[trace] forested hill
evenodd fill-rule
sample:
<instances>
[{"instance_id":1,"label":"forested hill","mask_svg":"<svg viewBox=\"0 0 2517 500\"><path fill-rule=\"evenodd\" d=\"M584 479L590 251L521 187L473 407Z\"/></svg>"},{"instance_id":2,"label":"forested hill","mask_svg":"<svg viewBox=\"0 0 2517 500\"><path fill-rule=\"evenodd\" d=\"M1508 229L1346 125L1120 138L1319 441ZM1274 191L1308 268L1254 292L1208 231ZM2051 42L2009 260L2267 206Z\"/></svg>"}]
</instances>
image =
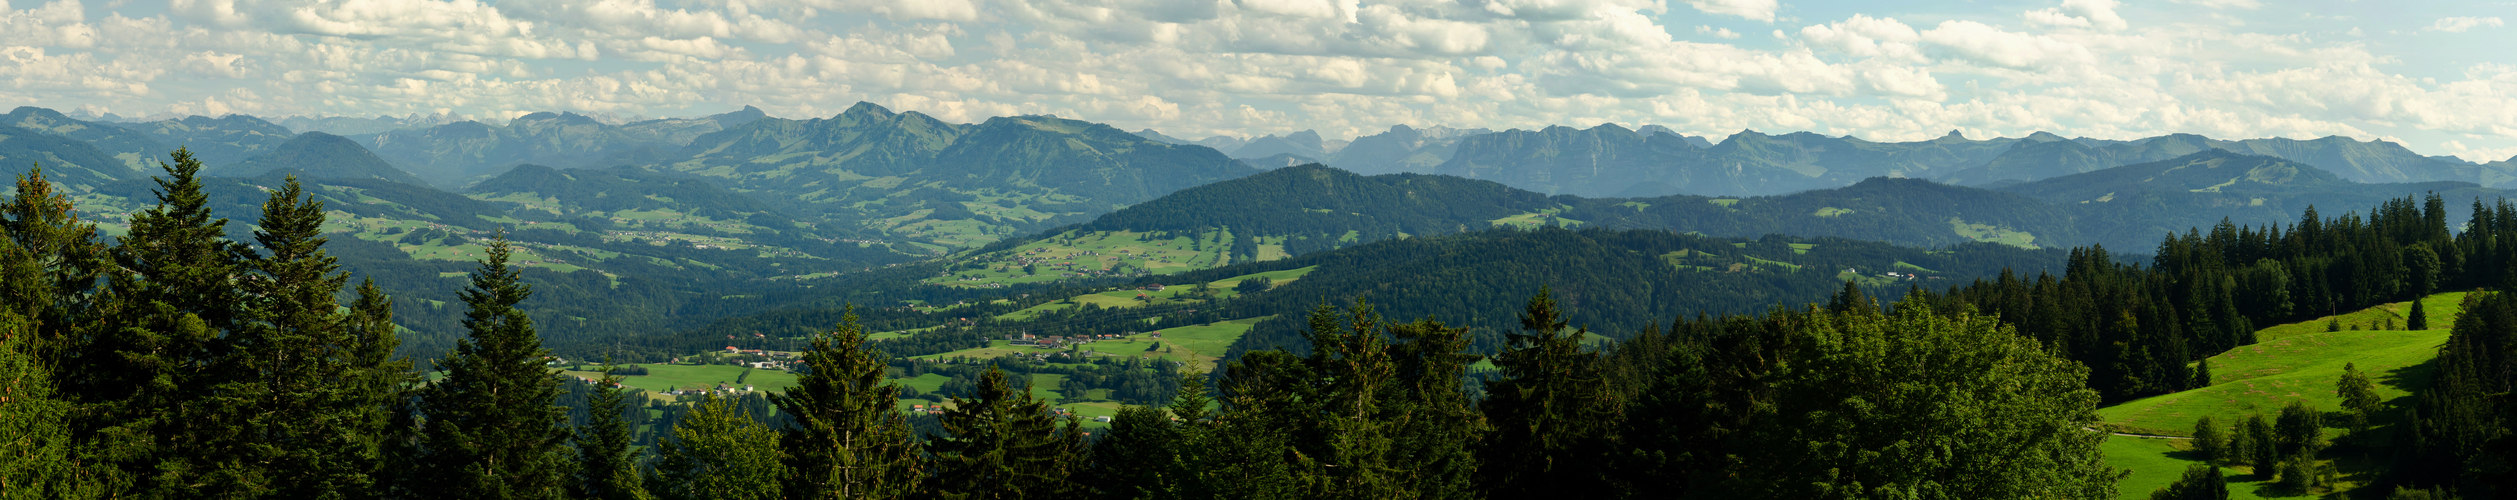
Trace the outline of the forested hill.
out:
<instances>
[{"instance_id":1,"label":"forested hill","mask_svg":"<svg viewBox=\"0 0 2517 500\"><path fill-rule=\"evenodd\" d=\"M1405 235L1423 236L1473 231L1502 226L1532 227L1545 225L1670 230L1721 236L1756 237L1771 233L1811 237L1840 237L1928 247L1989 240L2023 246L2064 246L2080 243L2070 211L2017 195L1903 179L1873 179L1850 187L1747 199L1682 196L1630 199L1548 196L1487 181L1448 176L1405 174L1366 176L1310 164L1198 187L1111 213L1077 228L1081 230L1192 233L1221 230L1240 236L1283 239L1286 252L1297 254Z\"/></svg>"},{"instance_id":2,"label":"forested hill","mask_svg":"<svg viewBox=\"0 0 2517 500\"><path fill-rule=\"evenodd\" d=\"M1341 239L1373 241L1404 235L1436 235L1492 228L1494 220L1552 208L1555 202L1542 194L1510 188L1498 183L1445 176L1401 174L1368 177L1315 164L1276 170L1258 175L1192 188L1108 214L1079 227L1085 231L1194 232L1222 229L1241 235L1289 237L1289 250L1299 254L1323 248Z\"/></svg>"},{"instance_id":3,"label":"forested hill","mask_svg":"<svg viewBox=\"0 0 2517 500\"><path fill-rule=\"evenodd\" d=\"M1489 181L1447 176L1404 174L1364 176L1320 165L1293 167L1193 188L1117 211L1085 224L995 246L963 260L1020 268L1018 255L1053 250L1099 251L1114 239L1155 249L1204 267L1316 252L1398 237L1442 235L1503 227L1559 226L1663 230L1749 238L1772 234L1879 241L1926 248L1983 241L2036 249L2096 245L2139 252L2154 246L2161 235L2218 224L2263 225L2284 223L2310 206L2365 207L2396 197L2435 194L2454 202L2497 198L2506 192L2465 183L2360 184L2308 165L2277 158L2209 149L2168 160L2106 169L1993 190L1947 185L1919 179L1876 177L1847 187L1747 198L1688 196L1592 199L1566 195L1547 196Z\"/></svg>"},{"instance_id":4,"label":"forested hill","mask_svg":"<svg viewBox=\"0 0 2517 500\"><path fill-rule=\"evenodd\" d=\"M1663 231L1541 230L1498 230L1439 237L1390 240L1284 260L1230 267L1161 278L1168 282L1196 282L1272 270L1318 266L1301 279L1203 314L1219 319L1278 315L1256 326L1232 352L1279 347L1301 348L1302 319L1295 313L1323 303L1344 303L1360 296L1372 302L1386 317L1404 319L1431 317L1476 330L1472 350L1490 353L1501 347L1502 333L1517 328L1513 305L1527 299L1528 291L1551 286L1573 322L1612 338L1622 338L1677 317L1755 313L1822 301L1850 280L1882 293L1900 293L1908 287L1941 288L2012 270L2029 273L2060 269L2066 254L2059 250L2028 250L1994 244L1970 244L1935 250L1832 238L1810 239L1773 236L1755 239L1719 238Z\"/></svg>"},{"instance_id":5,"label":"forested hill","mask_svg":"<svg viewBox=\"0 0 2517 500\"><path fill-rule=\"evenodd\" d=\"M2434 194L2454 204L2501 198L2510 192L2462 182L2367 184L2351 182L2332 172L2311 165L2273 157L2238 154L2216 149L2207 150L2159 161L2117 167L2003 187L1998 190L2032 197L2075 212L2087 241L2125 250L2145 251L2162 236L2215 225L2225 219L2239 225L2264 225L2291 221L2311 207L2320 207L2331 213L2362 211L2400 197ZM2447 213L2448 224L2462 224L2469 213Z\"/></svg>"}]
</instances>

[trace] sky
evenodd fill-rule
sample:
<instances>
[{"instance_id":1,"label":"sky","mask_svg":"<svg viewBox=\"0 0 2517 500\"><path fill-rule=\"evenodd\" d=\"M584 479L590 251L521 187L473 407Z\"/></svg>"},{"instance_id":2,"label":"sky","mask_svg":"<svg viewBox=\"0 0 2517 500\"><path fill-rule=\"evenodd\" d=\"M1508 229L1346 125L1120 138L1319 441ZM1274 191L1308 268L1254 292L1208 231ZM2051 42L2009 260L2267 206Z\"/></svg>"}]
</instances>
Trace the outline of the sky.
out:
<instances>
[{"instance_id":1,"label":"sky","mask_svg":"<svg viewBox=\"0 0 2517 500\"><path fill-rule=\"evenodd\" d=\"M1651 124L1716 140L1743 129L1847 135L1882 141L1922 140L1957 131L1975 139L2051 131L2066 136L2123 139L2182 132L2224 138L2343 136L2396 141L2422 153L2496 162L2517 151L2517 0L2029 0L1831 1L1751 0L10 0L0 15L0 104L136 116L251 114L266 117L443 114L497 121L536 111L571 111L615 118L701 116L755 105L778 117L831 116L860 101L967 123L1005 115L1049 114L1192 138L1315 130L1333 139L1373 134L1398 124L1490 129Z\"/></svg>"}]
</instances>

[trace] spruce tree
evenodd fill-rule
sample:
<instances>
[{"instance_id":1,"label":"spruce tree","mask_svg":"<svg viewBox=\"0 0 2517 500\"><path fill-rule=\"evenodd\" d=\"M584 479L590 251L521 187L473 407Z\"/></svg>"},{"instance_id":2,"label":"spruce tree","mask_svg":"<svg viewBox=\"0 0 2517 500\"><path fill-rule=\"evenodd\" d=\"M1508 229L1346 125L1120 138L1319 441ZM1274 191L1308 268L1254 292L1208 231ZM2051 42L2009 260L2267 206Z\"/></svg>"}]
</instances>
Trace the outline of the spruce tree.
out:
<instances>
[{"instance_id":1,"label":"spruce tree","mask_svg":"<svg viewBox=\"0 0 2517 500\"><path fill-rule=\"evenodd\" d=\"M2227 436L2227 444L2220 459L2221 463L2227 465L2243 464L2262 467L2254 462L2257 458L2255 442L2255 436L2247 420L2239 420L2232 423L2230 430Z\"/></svg>"},{"instance_id":2,"label":"spruce tree","mask_svg":"<svg viewBox=\"0 0 2517 500\"><path fill-rule=\"evenodd\" d=\"M2223 435L2223 430L2207 415L2196 420L2192 443L2194 452L2202 457L2205 463L2215 467L2228 461L2228 449L2230 444Z\"/></svg>"},{"instance_id":3,"label":"spruce tree","mask_svg":"<svg viewBox=\"0 0 2517 500\"><path fill-rule=\"evenodd\" d=\"M2225 479L2217 467L2209 465L2196 465L2188 468L2179 480L2150 494L2151 500L2224 500L2230 497Z\"/></svg>"},{"instance_id":4,"label":"spruce tree","mask_svg":"<svg viewBox=\"0 0 2517 500\"><path fill-rule=\"evenodd\" d=\"M2297 401L2293 401L2282 409L2276 418L2275 427L2278 457L2285 460L2292 459L2309 460L2326 445L2322 435L2322 422L2323 414Z\"/></svg>"},{"instance_id":5,"label":"spruce tree","mask_svg":"<svg viewBox=\"0 0 2517 500\"><path fill-rule=\"evenodd\" d=\"M484 260L470 276L470 286L460 294L468 309L463 324L469 334L437 366L444 376L423 390L420 414L425 418L422 429L420 475L412 482L421 495L442 498L556 498L565 494L568 463L564 448L571 431L566 427L564 409L553 404L561 391L530 319L516 306L531 295L518 270L509 266L510 246L502 234L490 242Z\"/></svg>"},{"instance_id":6,"label":"spruce tree","mask_svg":"<svg viewBox=\"0 0 2517 500\"><path fill-rule=\"evenodd\" d=\"M920 473L915 444L905 416L896 409L900 387L884 380L889 357L868 345L852 305L834 331L813 337L811 348L802 355L803 374L795 386L769 397L790 420L781 437L791 472L785 494L796 498L893 499L913 493Z\"/></svg>"},{"instance_id":7,"label":"spruce tree","mask_svg":"<svg viewBox=\"0 0 2517 500\"><path fill-rule=\"evenodd\" d=\"M1467 353L1473 335L1467 327L1449 327L1438 321L1427 319L1389 327L1388 332L1396 343L1392 350L1396 363L1396 401L1385 412L1395 440L1390 463L1402 464L1402 489L1425 498L1468 498L1477 496L1475 480L1478 465L1475 444L1487 430L1485 420L1463 388L1467 368L1481 357Z\"/></svg>"},{"instance_id":8,"label":"spruce tree","mask_svg":"<svg viewBox=\"0 0 2517 500\"><path fill-rule=\"evenodd\" d=\"M68 423L68 404L55 398L46 368L33 351L38 338L34 322L23 319L16 311L0 309L0 500L103 497L104 492L97 489L75 456ZM0 241L0 249L14 249L14 243ZM13 267L20 263L0 262L0 266Z\"/></svg>"},{"instance_id":9,"label":"spruce tree","mask_svg":"<svg viewBox=\"0 0 2517 500\"><path fill-rule=\"evenodd\" d=\"M171 153L172 164L160 163L166 175L155 179L157 204L131 216L129 230L111 250L112 268L104 295L98 299L97 317L118 319L85 334L62 389L82 403L74 429L91 461L121 472L106 478L111 489L158 496L188 496L208 494L195 486L207 480L201 475L218 469L202 463L219 456L214 443L235 431L202 398L217 381L213 363L228 353L220 338L233 327L243 301L236 283L250 250L224 237L226 220L212 215L199 175L204 166L184 149Z\"/></svg>"},{"instance_id":10,"label":"spruce tree","mask_svg":"<svg viewBox=\"0 0 2517 500\"><path fill-rule=\"evenodd\" d=\"M2422 300L2416 299L2412 303L2406 324L2406 329L2413 331L2429 330L2427 315Z\"/></svg>"},{"instance_id":11,"label":"spruce tree","mask_svg":"<svg viewBox=\"0 0 2517 500\"><path fill-rule=\"evenodd\" d=\"M14 195L0 209L0 234L10 241L0 259L23 260L21 266L0 277L0 306L15 310L30 326L30 354L46 365L64 369L82 341L77 330L95 327L93 312L100 279L107 264L105 247L97 241L95 225L79 220L67 195L58 193L38 165L16 180ZM53 385L59 386L74 373L55 369Z\"/></svg>"},{"instance_id":12,"label":"spruce tree","mask_svg":"<svg viewBox=\"0 0 2517 500\"><path fill-rule=\"evenodd\" d=\"M1583 351L1580 342L1588 330L1568 328L1549 290L1544 288L1529 301L1521 318L1524 333L1510 334L1507 348L1494 360L1502 375L1487 385L1488 397L1481 405L1493 428L1480 455L1482 479L1488 495L1511 497L1550 495L1604 495L1609 487L1603 479L1603 424L1609 419L1601 405L1607 395L1593 355Z\"/></svg>"},{"instance_id":13,"label":"spruce tree","mask_svg":"<svg viewBox=\"0 0 2517 500\"><path fill-rule=\"evenodd\" d=\"M1402 471L1391 461L1395 439L1388 411L1397 408L1394 379L1397 369L1377 314L1366 301L1359 299L1342 319L1326 305L1314 311L1309 339L1311 346L1310 375L1320 382L1319 403L1325 413L1316 422L1320 441L1313 448L1319 460L1319 472L1325 476L1314 494L1386 499L1398 494L1403 486Z\"/></svg>"},{"instance_id":14,"label":"spruce tree","mask_svg":"<svg viewBox=\"0 0 2517 500\"><path fill-rule=\"evenodd\" d=\"M1222 469L1214 444L1217 437L1217 417L1210 408L1216 401L1207 388L1205 373L1186 373L1180 377L1179 388L1165 413L1164 422L1174 422L1171 427L1174 452L1158 470L1163 479L1152 488L1156 498L1211 498L1222 494L1224 480L1216 473ZM1123 496L1124 492L1105 487L1103 494ZM1098 454L1096 460L1106 460L1116 457Z\"/></svg>"},{"instance_id":15,"label":"spruce tree","mask_svg":"<svg viewBox=\"0 0 2517 500\"><path fill-rule=\"evenodd\" d=\"M788 473L781 460L777 432L759 423L738 408L733 400L710 394L698 407L682 417L672 430L672 438L658 442L653 483L661 498L679 500L688 499L767 500L781 498L781 477Z\"/></svg>"},{"instance_id":16,"label":"spruce tree","mask_svg":"<svg viewBox=\"0 0 2517 500\"><path fill-rule=\"evenodd\" d=\"M2240 450L2254 467L2256 476L2262 480L2269 480L2275 476L2284 457L2279 453L2281 444L2272 425L2259 414L2248 417L2244 424L2244 431L2247 435L2247 442L2250 449Z\"/></svg>"},{"instance_id":17,"label":"spruce tree","mask_svg":"<svg viewBox=\"0 0 2517 500\"><path fill-rule=\"evenodd\" d=\"M617 366L607 362L589 400L587 425L577 430L574 445L578 462L575 496L582 499L601 500L641 500L652 498L644 487L639 469L639 454L633 449L634 431L624 413L645 410L627 403L627 392L616 372Z\"/></svg>"},{"instance_id":18,"label":"spruce tree","mask_svg":"<svg viewBox=\"0 0 2517 500\"><path fill-rule=\"evenodd\" d=\"M1181 434L1164 410L1132 405L1121 408L1114 417L1105 436L1094 445L1086 481L1103 498L1121 499L1154 497L1157 492L1167 491L1164 484L1173 462L1180 457Z\"/></svg>"},{"instance_id":19,"label":"spruce tree","mask_svg":"<svg viewBox=\"0 0 2517 500\"><path fill-rule=\"evenodd\" d=\"M368 278L358 286L344 320L349 342L348 348L349 366L342 374L358 387L347 395L355 400L348 405L355 411L344 420L343 427L358 430L364 438L354 450L379 457L369 463L377 469L371 475L381 489L385 480L404 471L392 466L396 446L410 441L411 426L396 421L407 418L407 408L417 379L411 359L394 354L401 344L394 318L392 299Z\"/></svg>"},{"instance_id":20,"label":"spruce tree","mask_svg":"<svg viewBox=\"0 0 2517 500\"><path fill-rule=\"evenodd\" d=\"M997 499L1028 498L1053 498L1070 492L1072 479L1062 474L1069 466L1060 462L1069 456L1058 434L1058 419L1051 415L1047 404L1034 398L1027 388L1013 385L1004 371L991 366L980 378L970 399L955 397L940 421L947 435L930 437L927 445L935 463L928 490L946 498Z\"/></svg>"},{"instance_id":21,"label":"spruce tree","mask_svg":"<svg viewBox=\"0 0 2517 500\"><path fill-rule=\"evenodd\" d=\"M2337 383L2337 394L2342 400L2341 405L2349 415L2351 427L2354 431L2364 430L2368 421L2380 410L2381 401L2374 384L2366 375L2357 370L2355 363L2347 363L2344 371Z\"/></svg>"},{"instance_id":22,"label":"spruce tree","mask_svg":"<svg viewBox=\"0 0 2517 500\"><path fill-rule=\"evenodd\" d=\"M215 463L208 487L304 498L328 494L369 495L381 460L377 447L385 430L377 414L389 401L378 399L371 381L378 370L393 369L390 361L362 363L361 338L336 299L347 278L323 248L324 205L305 196L299 183L292 176L267 200L255 238L267 254L251 259L242 283L246 294L237 327L224 339L228 354L219 361L212 417L236 430L214 439Z\"/></svg>"}]
</instances>

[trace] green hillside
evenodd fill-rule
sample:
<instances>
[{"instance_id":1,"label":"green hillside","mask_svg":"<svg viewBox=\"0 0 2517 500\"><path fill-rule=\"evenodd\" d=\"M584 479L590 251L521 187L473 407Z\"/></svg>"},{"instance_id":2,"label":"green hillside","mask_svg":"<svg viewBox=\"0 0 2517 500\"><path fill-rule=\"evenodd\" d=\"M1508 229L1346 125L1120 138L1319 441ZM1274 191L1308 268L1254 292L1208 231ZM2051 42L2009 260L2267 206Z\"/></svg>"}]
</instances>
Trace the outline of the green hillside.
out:
<instances>
[{"instance_id":1,"label":"green hillside","mask_svg":"<svg viewBox=\"0 0 2517 500\"><path fill-rule=\"evenodd\" d=\"M2110 430L2135 434L2191 436L2195 420L2206 416L2225 426L2254 415L2270 416L2294 401L2329 412L2341 406L2335 388L2348 363L2373 379L2380 397L2395 406L2427 377L2423 371L2445 341L2467 293L2451 291L2422 299L2433 328L2419 331L2380 330L2386 323L2402 324L2409 302L2387 304L2349 313L2262 329L2257 336L2263 341L2209 358L2214 383L2208 387L2136 400L2098 410ZM2120 486L2121 499L2147 498L2148 492L2168 483L2197 461L2185 440L2114 436L2105 449L2111 464L2133 472ZM2281 493L2264 482L2232 483L2233 498L2265 498ZM2367 477L2352 469L2345 469L2346 485L2365 482ZM2231 467L2224 472L2232 477L2253 477L2245 467ZM2328 436L2340 435L2344 429L2327 428ZM2326 331L2335 323L2346 325L2342 331Z\"/></svg>"}]
</instances>

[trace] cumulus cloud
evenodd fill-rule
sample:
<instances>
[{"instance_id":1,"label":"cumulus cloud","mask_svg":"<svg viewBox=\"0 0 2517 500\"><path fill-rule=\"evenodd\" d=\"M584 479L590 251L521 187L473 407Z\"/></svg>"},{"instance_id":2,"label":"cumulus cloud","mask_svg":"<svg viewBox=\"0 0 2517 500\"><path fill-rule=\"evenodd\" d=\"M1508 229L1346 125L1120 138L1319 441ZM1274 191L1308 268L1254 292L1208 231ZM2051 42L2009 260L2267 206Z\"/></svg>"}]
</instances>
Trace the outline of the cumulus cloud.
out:
<instances>
[{"instance_id":1,"label":"cumulus cloud","mask_svg":"<svg viewBox=\"0 0 2517 500\"><path fill-rule=\"evenodd\" d=\"M2436 20L2427 30L2440 32L2459 33L2478 28L2496 28L2504 26L2504 21L2498 17L2447 17Z\"/></svg>"},{"instance_id":2,"label":"cumulus cloud","mask_svg":"<svg viewBox=\"0 0 2517 500\"><path fill-rule=\"evenodd\" d=\"M2073 58L2084 50L2071 44L2030 34L2008 31L1975 21L1945 21L1931 29L1920 33L1919 39L1937 50L1955 57L1979 63L2003 67L2025 69L2056 63L2059 59Z\"/></svg>"},{"instance_id":3,"label":"cumulus cloud","mask_svg":"<svg viewBox=\"0 0 2517 500\"><path fill-rule=\"evenodd\" d=\"M1858 14L1844 21L1804 27L1799 35L1811 45L1841 52L1854 57L1870 58L1879 57L1918 62L1925 59L1918 45L1922 36L1913 28L1893 18L1882 19Z\"/></svg>"},{"instance_id":4,"label":"cumulus cloud","mask_svg":"<svg viewBox=\"0 0 2517 500\"><path fill-rule=\"evenodd\" d=\"M1925 4L1884 4L1836 19L1800 22L1773 0L589 0L170 0L160 9L74 0L22 0L0 11L0 100L125 113L444 114L496 120L547 109L651 116L705 114L751 103L782 116L827 116L861 99L965 122L1011 114L1055 114L1186 136L1319 130L1331 136L1367 135L1397 123L1500 128L1609 122L1665 125L1687 133L1719 136L1744 128L1854 135L1881 140L1930 139L1955 128L1977 138L2038 131L2118 139L2181 131L2228 137L2347 135L2390 138L2468 158L2517 152L2517 68L2491 53L2457 71L2408 67L2382 37L2410 35L2382 28L2326 41L2318 33L2358 32L2357 20L2310 17L2311 29L2265 29L2164 17L2159 10L2258 9L2261 0L2180 0L2166 8L2128 9L2115 0L2042 0L2007 17ZM2506 41L2499 18L2465 17L2402 23ZM1736 29L1774 35L1746 41Z\"/></svg>"},{"instance_id":5,"label":"cumulus cloud","mask_svg":"<svg viewBox=\"0 0 2517 500\"><path fill-rule=\"evenodd\" d=\"M2219 9L2256 9L2261 7L2260 0L2172 0L2177 3Z\"/></svg>"},{"instance_id":6,"label":"cumulus cloud","mask_svg":"<svg viewBox=\"0 0 2517 500\"><path fill-rule=\"evenodd\" d=\"M2128 27L2127 22L2114 11L2118 5L2115 0L2064 0L2059 7L2028 12L2025 17L2030 24L2047 27L2062 27L2091 28L2109 31L2121 30Z\"/></svg>"},{"instance_id":7,"label":"cumulus cloud","mask_svg":"<svg viewBox=\"0 0 2517 500\"><path fill-rule=\"evenodd\" d=\"M1737 16L1748 19L1771 22L1775 20L1775 16L1780 4L1775 0L1684 0L1687 4L1701 11L1712 14Z\"/></svg>"}]
</instances>

